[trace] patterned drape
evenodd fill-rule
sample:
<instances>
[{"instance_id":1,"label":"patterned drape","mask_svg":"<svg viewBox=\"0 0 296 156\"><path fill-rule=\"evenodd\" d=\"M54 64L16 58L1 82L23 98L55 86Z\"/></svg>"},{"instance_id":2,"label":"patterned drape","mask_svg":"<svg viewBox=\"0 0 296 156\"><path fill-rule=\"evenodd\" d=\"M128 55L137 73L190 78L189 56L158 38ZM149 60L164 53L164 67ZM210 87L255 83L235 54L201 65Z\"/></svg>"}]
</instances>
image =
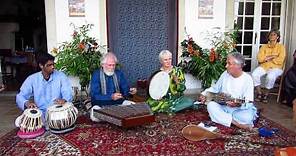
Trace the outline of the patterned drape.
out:
<instances>
[{"instance_id":1,"label":"patterned drape","mask_svg":"<svg viewBox=\"0 0 296 156\"><path fill-rule=\"evenodd\" d=\"M176 62L177 32L177 1L167 0L107 0L108 20L108 32L109 50L114 52L117 56L124 72L128 80L131 84L135 84L136 80L139 79L149 78L153 71L157 70L160 66L158 56L159 52L164 49L168 49L173 53L174 63Z\"/></svg>"}]
</instances>

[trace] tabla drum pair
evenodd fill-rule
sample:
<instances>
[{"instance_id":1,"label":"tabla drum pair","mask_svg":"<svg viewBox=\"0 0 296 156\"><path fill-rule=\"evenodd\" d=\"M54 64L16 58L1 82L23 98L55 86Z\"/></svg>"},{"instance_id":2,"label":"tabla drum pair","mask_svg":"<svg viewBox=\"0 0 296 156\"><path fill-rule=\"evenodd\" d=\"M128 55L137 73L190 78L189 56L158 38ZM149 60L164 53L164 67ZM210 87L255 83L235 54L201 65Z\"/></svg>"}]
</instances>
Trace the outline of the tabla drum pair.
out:
<instances>
[{"instance_id":1,"label":"tabla drum pair","mask_svg":"<svg viewBox=\"0 0 296 156\"><path fill-rule=\"evenodd\" d=\"M57 104L51 105L53 106L48 107L46 115L46 120L49 128L52 133L65 133L70 131L74 129L75 127L75 123L77 118L78 112L77 108L71 103L70 102L66 102L66 103L62 105Z\"/></svg>"},{"instance_id":2,"label":"tabla drum pair","mask_svg":"<svg viewBox=\"0 0 296 156\"><path fill-rule=\"evenodd\" d=\"M39 109L35 108L29 108L25 110L22 115L18 117L15 121L15 125L21 129L17 132L17 136L24 139L28 139L37 137L43 134L45 131L43 127L42 117L42 113Z\"/></svg>"}]
</instances>

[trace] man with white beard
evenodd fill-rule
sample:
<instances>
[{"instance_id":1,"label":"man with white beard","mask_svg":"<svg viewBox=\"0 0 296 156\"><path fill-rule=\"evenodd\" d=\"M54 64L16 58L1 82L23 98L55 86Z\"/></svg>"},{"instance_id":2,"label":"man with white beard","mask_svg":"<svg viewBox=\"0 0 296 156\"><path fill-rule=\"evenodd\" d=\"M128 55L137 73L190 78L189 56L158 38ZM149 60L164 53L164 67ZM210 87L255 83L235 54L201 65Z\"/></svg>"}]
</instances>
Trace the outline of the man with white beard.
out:
<instances>
[{"instance_id":1,"label":"man with white beard","mask_svg":"<svg viewBox=\"0 0 296 156\"><path fill-rule=\"evenodd\" d=\"M104 55L101 59L101 68L97 70L92 74L91 83L91 102L93 106L90 113L90 116L93 121L97 121L96 120L93 116L93 109L100 109L101 107L113 105L117 105L122 104L125 99L131 94L133 95L137 92L136 88L130 88L126 79L122 71L116 69L116 65L118 61L114 53L108 52L108 53Z\"/></svg>"}]
</instances>

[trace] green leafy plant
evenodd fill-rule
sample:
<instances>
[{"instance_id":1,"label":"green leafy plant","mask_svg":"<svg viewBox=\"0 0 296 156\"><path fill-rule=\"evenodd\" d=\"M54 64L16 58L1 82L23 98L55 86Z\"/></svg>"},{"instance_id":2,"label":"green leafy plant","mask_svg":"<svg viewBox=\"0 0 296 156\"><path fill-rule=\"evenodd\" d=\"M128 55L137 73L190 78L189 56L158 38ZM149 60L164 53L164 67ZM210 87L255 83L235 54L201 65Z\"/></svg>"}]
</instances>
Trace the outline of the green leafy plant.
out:
<instances>
[{"instance_id":1,"label":"green leafy plant","mask_svg":"<svg viewBox=\"0 0 296 156\"><path fill-rule=\"evenodd\" d=\"M91 75L95 69L98 69L100 65L100 59L102 55L102 51L104 50L105 46L98 45L97 40L93 37L89 37L88 33L91 29L93 25L91 24L87 24L80 27L74 27L74 31L71 40L67 42L63 42L58 48L54 48L52 51L53 54L56 54L56 68L62 70L68 75L76 76L79 77L80 83L82 87L88 86L91 78Z\"/></svg>"},{"instance_id":2,"label":"green leafy plant","mask_svg":"<svg viewBox=\"0 0 296 156\"><path fill-rule=\"evenodd\" d=\"M185 72L190 73L201 81L203 88L207 88L211 86L213 80L217 80L219 77L225 70L226 61L228 53L231 52L236 51L235 46L237 33L237 29L233 30L235 31L229 32L214 32L213 34L209 34L207 39L209 40L213 48L209 49L203 49L198 45L195 42L192 38L186 39L181 42L182 50L181 61L179 64L184 70Z\"/></svg>"}]
</instances>

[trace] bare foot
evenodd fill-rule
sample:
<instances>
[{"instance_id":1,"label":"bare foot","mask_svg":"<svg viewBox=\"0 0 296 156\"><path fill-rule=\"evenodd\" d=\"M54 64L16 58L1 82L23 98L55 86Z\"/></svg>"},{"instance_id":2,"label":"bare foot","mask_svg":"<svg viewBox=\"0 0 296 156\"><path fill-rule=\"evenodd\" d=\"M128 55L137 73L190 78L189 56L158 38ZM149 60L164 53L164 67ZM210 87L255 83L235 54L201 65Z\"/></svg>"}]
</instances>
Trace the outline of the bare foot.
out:
<instances>
[{"instance_id":1,"label":"bare foot","mask_svg":"<svg viewBox=\"0 0 296 156\"><path fill-rule=\"evenodd\" d=\"M237 122L233 120L232 123L239 128L249 131L254 131L255 130L252 125L246 124L240 124Z\"/></svg>"}]
</instances>

